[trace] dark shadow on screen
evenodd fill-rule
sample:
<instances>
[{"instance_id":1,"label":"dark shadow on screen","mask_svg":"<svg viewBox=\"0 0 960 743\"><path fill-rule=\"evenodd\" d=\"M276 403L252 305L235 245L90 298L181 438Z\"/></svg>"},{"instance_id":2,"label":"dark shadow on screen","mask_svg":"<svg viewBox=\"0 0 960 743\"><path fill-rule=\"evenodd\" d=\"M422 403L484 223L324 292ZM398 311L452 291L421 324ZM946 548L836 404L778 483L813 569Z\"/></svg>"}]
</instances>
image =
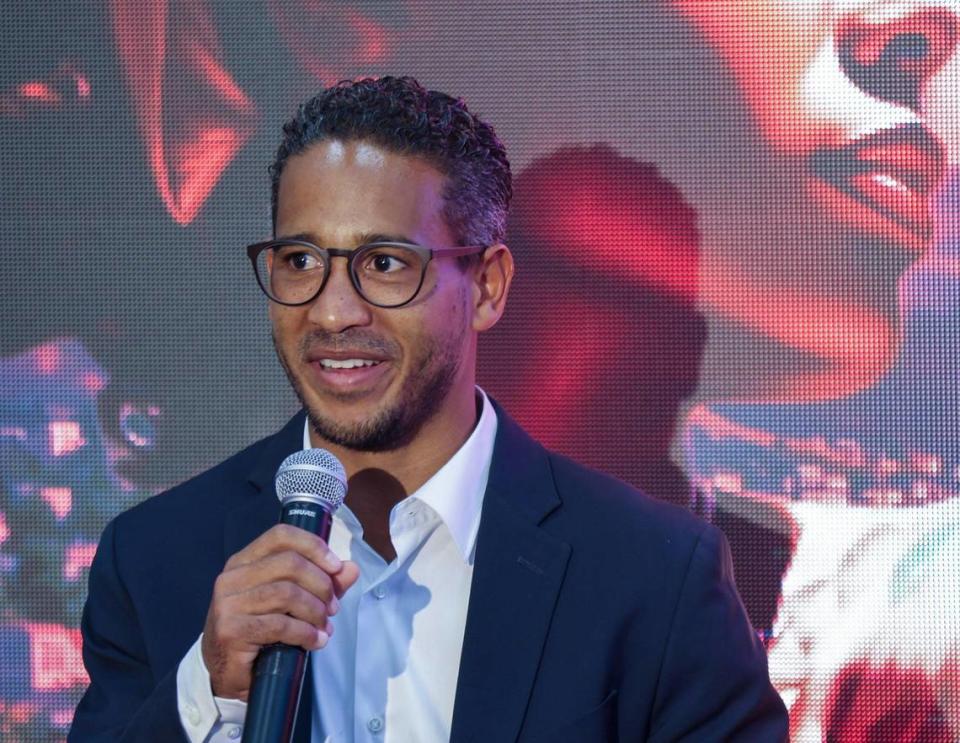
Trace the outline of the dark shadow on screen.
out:
<instances>
[{"instance_id":1,"label":"dark shadow on screen","mask_svg":"<svg viewBox=\"0 0 960 743\"><path fill-rule=\"evenodd\" d=\"M536 438L550 448L609 473L658 498L687 505L690 490L680 469L671 461L670 450L681 404L696 388L706 336L705 323L697 308L699 237L694 210L655 166L628 159L605 145L563 148L530 164L516 179L508 239L518 269L501 323L480 338L479 382Z\"/></svg>"}]
</instances>

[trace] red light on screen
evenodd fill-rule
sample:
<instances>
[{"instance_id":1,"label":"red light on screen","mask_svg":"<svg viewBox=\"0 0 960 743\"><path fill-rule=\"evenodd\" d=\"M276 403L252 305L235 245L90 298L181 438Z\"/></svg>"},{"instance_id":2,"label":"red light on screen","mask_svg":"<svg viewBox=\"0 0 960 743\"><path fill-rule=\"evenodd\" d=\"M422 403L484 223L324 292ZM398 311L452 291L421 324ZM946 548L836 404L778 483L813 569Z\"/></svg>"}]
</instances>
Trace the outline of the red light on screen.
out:
<instances>
[{"instance_id":1,"label":"red light on screen","mask_svg":"<svg viewBox=\"0 0 960 743\"><path fill-rule=\"evenodd\" d=\"M83 388L89 392L94 393L102 391L107 386L107 380L104 375L96 372L87 372L82 375L81 382Z\"/></svg>"},{"instance_id":2,"label":"red light on screen","mask_svg":"<svg viewBox=\"0 0 960 743\"><path fill-rule=\"evenodd\" d=\"M387 47L387 34L385 28L356 11L350 11L347 16L351 27L356 31L358 38L358 46L356 54L358 62L367 64L382 61L386 55Z\"/></svg>"},{"instance_id":3,"label":"red light on screen","mask_svg":"<svg viewBox=\"0 0 960 743\"><path fill-rule=\"evenodd\" d=\"M33 353L37 370L40 374L47 375L52 374L58 370L62 362L62 355L60 345L53 343L49 343L38 346Z\"/></svg>"},{"instance_id":4,"label":"red light on screen","mask_svg":"<svg viewBox=\"0 0 960 743\"><path fill-rule=\"evenodd\" d=\"M25 98L53 105L60 103L62 99L59 93L46 83L35 81L22 84L19 88L20 95Z\"/></svg>"},{"instance_id":5,"label":"red light on screen","mask_svg":"<svg viewBox=\"0 0 960 743\"><path fill-rule=\"evenodd\" d=\"M217 60L211 50L202 46L195 41L191 46L192 57L197 69L224 100L242 109L251 106L250 100L225 69Z\"/></svg>"},{"instance_id":6,"label":"red light on screen","mask_svg":"<svg viewBox=\"0 0 960 743\"><path fill-rule=\"evenodd\" d=\"M943 462L941 457L935 454L920 452L912 452L908 457L909 468L915 473L936 476L941 474L943 470Z\"/></svg>"},{"instance_id":7,"label":"red light on screen","mask_svg":"<svg viewBox=\"0 0 960 743\"><path fill-rule=\"evenodd\" d=\"M687 418L687 431L691 432L696 428L717 441L730 439L747 442L763 448L771 448L777 443L777 437L773 434L764 430L739 423L718 414L705 405L699 405L690 411Z\"/></svg>"},{"instance_id":8,"label":"red light on screen","mask_svg":"<svg viewBox=\"0 0 960 743\"><path fill-rule=\"evenodd\" d=\"M72 489L68 487L45 487L40 490L40 496L47 504L56 518L61 521L68 516L72 508Z\"/></svg>"},{"instance_id":9,"label":"red light on screen","mask_svg":"<svg viewBox=\"0 0 960 743\"><path fill-rule=\"evenodd\" d=\"M66 551L63 569L64 578L68 581L73 582L77 581L82 575L84 570L90 567L96 552L97 544L92 542L78 542L68 546Z\"/></svg>"},{"instance_id":10,"label":"red light on screen","mask_svg":"<svg viewBox=\"0 0 960 743\"><path fill-rule=\"evenodd\" d=\"M82 660L82 640L79 628L69 628L58 624L36 623L29 623L25 625L30 642L31 681L33 689L40 691L53 691L62 690L89 683L89 679L84 668Z\"/></svg>"},{"instance_id":11,"label":"red light on screen","mask_svg":"<svg viewBox=\"0 0 960 743\"><path fill-rule=\"evenodd\" d=\"M63 62L44 79L33 79L19 82L0 92L0 116L11 116L21 119L33 114L42 114L50 111L65 112L89 98L91 91L89 79L70 62Z\"/></svg>"},{"instance_id":12,"label":"red light on screen","mask_svg":"<svg viewBox=\"0 0 960 743\"><path fill-rule=\"evenodd\" d=\"M269 6L279 30L300 65L308 72L325 85L331 85L337 81L351 76L348 71L357 67L382 63L390 53L391 43L397 37L397 31L386 26L365 13L341 3L322 0L271 0ZM370 77L373 70L362 70L354 79Z\"/></svg>"},{"instance_id":13,"label":"red light on screen","mask_svg":"<svg viewBox=\"0 0 960 743\"><path fill-rule=\"evenodd\" d=\"M78 97L83 98L88 98L91 93L91 86L88 78L78 73L74 75L74 78Z\"/></svg>"},{"instance_id":14,"label":"red light on screen","mask_svg":"<svg viewBox=\"0 0 960 743\"><path fill-rule=\"evenodd\" d=\"M70 420L55 420L48 423L48 435L49 449L53 456L63 456L76 451L86 443L79 422Z\"/></svg>"},{"instance_id":15,"label":"red light on screen","mask_svg":"<svg viewBox=\"0 0 960 743\"><path fill-rule=\"evenodd\" d=\"M39 706L36 702L29 700L8 705L5 709L6 716L14 723L19 725L23 725L36 716Z\"/></svg>"},{"instance_id":16,"label":"red light on screen","mask_svg":"<svg viewBox=\"0 0 960 743\"><path fill-rule=\"evenodd\" d=\"M537 181L525 184L531 192L552 194L550 198L521 216L529 233L545 236L559 256L572 263L585 264L595 270L644 286L656 288L682 299L691 300L697 296L697 259L695 237L668 223L655 210L659 196L655 193L624 194L618 179L625 177L616 171L607 174L596 165L597 172L580 174L561 172L541 174ZM611 157L602 150L597 157Z\"/></svg>"},{"instance_id":17,"label":"red light on screen","mask_svg":"<svg viewBox=\"0 0 960 743\"><path fill-rule=\"evenodd\" d=\"M182 226L191 223L218 181L220 176L240 148L247 137L231 127L204 128L191 139L179 141L171 145L168 153L173 161L171 169L164 168L159 177L164 181L159 187L165 203L173 219ZM151 159L157 163L162 156L162 150L155 152ZM170 176L176 174L178 185L174 185Z\"/></svg>"},{"instance_id":18,"label":"red light on screen","mask_svg":"<svg viewBox=\"0 0 960 743\"><path fill-rule=\"evenodd\" d=\"M949 743L956 740L952 733L936 689L929 678L919 669L902 667L890 661L878 667L865 660L850 665L838 675L828 696L828 711L826 717L826 739L838 743L869 743L873 741L888 743L908 743L922 740L926 743Z\"/></svg>"},{"instance_id":19,"label":"red light on screen","mask_svg":"<svg viewBox=\"0 0 960 743\"><path fill-rule=\"evenodd\" d=\"M223 56L211 10L205 3L185 3L180 9L188 18L170 19L165 5L114 0L110 5L117 44L150 166L159 195L174 221L181 225L189 224L194 220L228 165L254 131L257 115L256 107L220 61Z\"/></svg>"},{"instance_id":20,"label":"red light on screen","mask_svg":"<svg viewBox=\"0 0 960 743\"><path fill-rule=\"evenodd\" d=\"M879 311L840 297L824 296L787 286L771 286L765 280L722 258L714 257L704 272L711 277L703 285L704 299L714 310L786 346L831 362L825 377L821 380L815 371L808 376L796 375L796 389L783 389L784 394L830 394L839 377L835 370L843 369L842 380L849 390L860 389L886 367L896 340L896 331Z\"/></svg>"}]
</instances>

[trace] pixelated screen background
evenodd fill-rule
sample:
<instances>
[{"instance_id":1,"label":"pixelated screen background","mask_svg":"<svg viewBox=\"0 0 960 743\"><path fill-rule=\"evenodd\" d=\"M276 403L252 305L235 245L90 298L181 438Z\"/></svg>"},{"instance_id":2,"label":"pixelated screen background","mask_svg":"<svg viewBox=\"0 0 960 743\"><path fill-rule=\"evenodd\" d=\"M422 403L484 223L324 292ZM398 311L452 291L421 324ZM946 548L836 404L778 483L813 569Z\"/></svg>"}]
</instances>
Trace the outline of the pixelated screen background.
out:
<instances>
[{"instance_id":1,"label":"pixelated screen background","mask_svg":"<svg viewBox=\"0 0 960 743\"><path fill-rule=\"evenodd\" d=\"M732 545L737 581L751 620L768 647L772 678L789 706L795 741L960 741L960 452L957 441L960 302L960 1L791 0L636 2L327 2L323 0L105 0L101 2L3 2L0 29L0 136L3 264L0 279L0 739L12 741L60 741L86 682L78 628L90 562L103 526L116 514L277 429L297 407L272 351L264 304L242 247L269 236L269 165L283 124L301 101L338 79L401 73L460 97L496 127L510 154L516 186L508 237L519 267L505 319L481 340L480 384L544 443L703 515L724 529Z\"/></svg>"}]
</instances>

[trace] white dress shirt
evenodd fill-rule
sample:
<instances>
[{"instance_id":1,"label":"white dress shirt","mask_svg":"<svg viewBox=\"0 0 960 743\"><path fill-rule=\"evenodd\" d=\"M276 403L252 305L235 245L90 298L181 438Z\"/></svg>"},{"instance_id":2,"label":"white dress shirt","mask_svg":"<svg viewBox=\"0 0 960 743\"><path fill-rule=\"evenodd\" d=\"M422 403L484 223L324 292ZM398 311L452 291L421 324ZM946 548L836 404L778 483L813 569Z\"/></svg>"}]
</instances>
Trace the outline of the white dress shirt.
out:
<instances>
[{"instance_id":1,"label":"white dress shirt","mask_svg":"<svg viewBox=\"0 0 960 743\"><path fill-rule=\"evenodd\" d=\"M361 524L345 503L333 517L329 545L337 556L357 562L361 576L340 601L341 611L332 619L335 630L326 647L312 652L311 664L314 686L312 737L314 743L400 743L449 740L473 567L474 550L497 426L496 413L483 391L478 389L483 404L480 419L467 441L423 486L391 509L389 528L396 557L389 565L363 540ZM182 724L191 743L228 743L240 738L246 707L243 702L214 697L198 639L181 662L177 673L178 707ZM304 429L304 448L310 448L309 429Z\"/></svg>"}]
</instances>

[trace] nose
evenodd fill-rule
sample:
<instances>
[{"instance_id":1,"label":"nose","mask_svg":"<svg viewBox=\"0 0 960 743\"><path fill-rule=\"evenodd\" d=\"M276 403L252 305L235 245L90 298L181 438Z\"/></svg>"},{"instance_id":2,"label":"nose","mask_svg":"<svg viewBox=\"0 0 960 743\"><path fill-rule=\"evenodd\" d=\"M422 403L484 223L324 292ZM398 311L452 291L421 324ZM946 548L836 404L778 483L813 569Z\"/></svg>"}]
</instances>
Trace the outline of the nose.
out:
<instances>
[{"instance_id":1,"label":"nose","mask_svg":"<svg viewBox=\"0 0 960 743\"><path fill-rule=\"evenodd\" d=\"M372 318L372 307L356 291L349 276L346 257L333 257L331 261L330 273L323 289L310 306L307 319L317 326L331 333L342 332L352 327L369 325Z\"/></svg>"},{"instance_id":2,"label":"nose","mask_svg":"<svg viewBox=\"0 0 960 743\"><path fill-rule=\"evenodd\" d=\"M950 58L957 44L959 19L955 13L945 8L930 7L900 17L880 20L854 17L842 22L838 30L838 54L843 71L856 85L869 94L882 100L919 110L924 86Z\"/></svg>"}]
</instances>

